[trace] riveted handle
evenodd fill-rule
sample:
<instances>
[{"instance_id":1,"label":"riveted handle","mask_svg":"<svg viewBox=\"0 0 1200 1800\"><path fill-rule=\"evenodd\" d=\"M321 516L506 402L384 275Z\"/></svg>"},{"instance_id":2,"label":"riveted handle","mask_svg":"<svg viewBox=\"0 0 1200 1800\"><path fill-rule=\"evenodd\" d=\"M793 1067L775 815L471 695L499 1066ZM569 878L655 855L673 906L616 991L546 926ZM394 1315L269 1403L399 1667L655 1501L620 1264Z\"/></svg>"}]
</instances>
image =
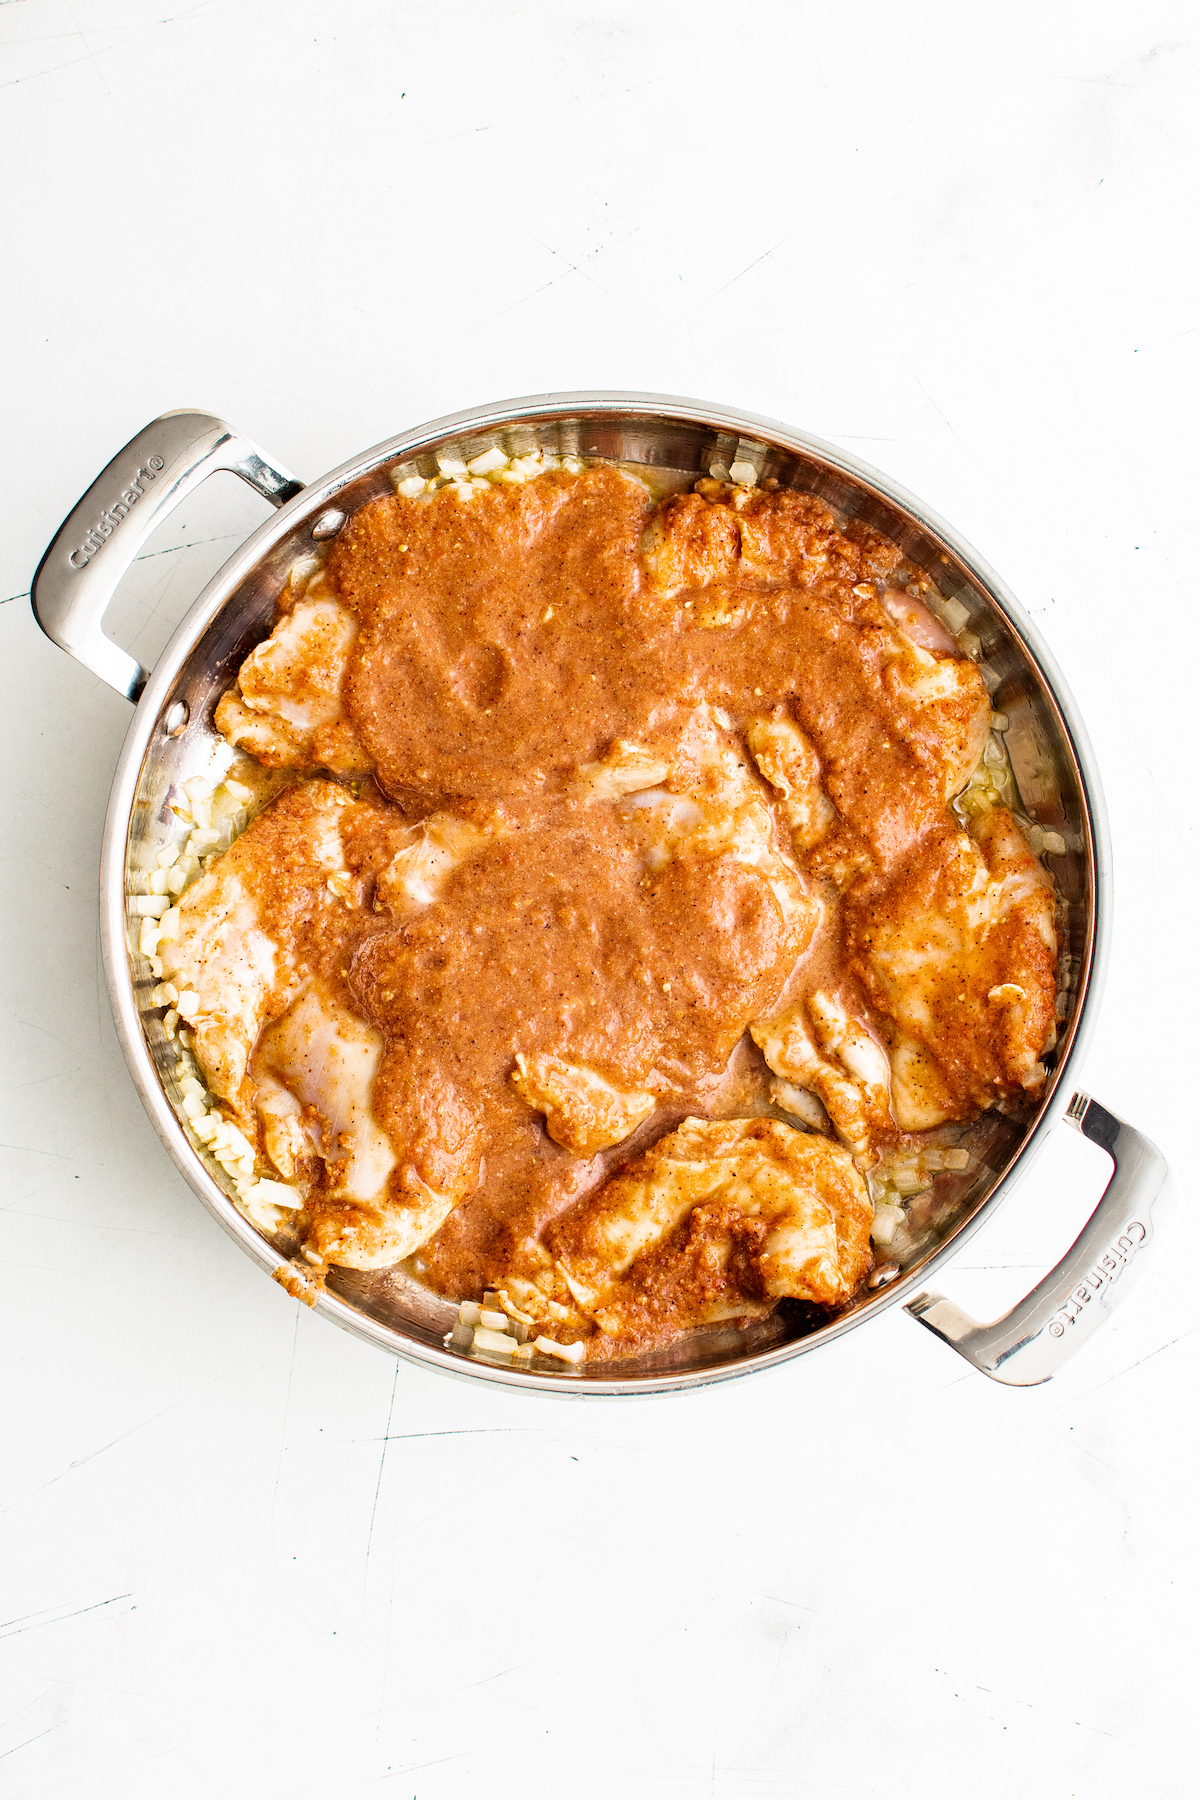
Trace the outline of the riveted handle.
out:
<instances>
[{"instance_id":1,"label":"riveted handle","mask_svg":"<svg viewBox=\"0 0 1200 1800\"><path fill-rule=\"evenodd\" d=\"M990 1324L979 1324L943 1295L928 1291L907 1304L906 1310L979 1370L1000 1382L1020 1386L1037 1385L1053 1376L1112 1310L1116 1300L1116 1284L1134 1257L1148 1245L1153 1234L1151 1211L1166 1176L1166 1162L1156 1145L1082 1092L1074 1095L1065 1116L1080 1132L1107 1152L1113 1160L1113 1174L1084 1229L1058 1265L1006 1315Z\"/></svg>"},{"instance_id":2,"label":"riveted handle","mask_svg":"<svg viewBox=\"0 0 1200 1800\"><path fill-rule=\"evenodd\" d=\"M117 454L77 504L46 551L32 582L32 606L39 625L53 641L132 701L138 700L150 673L103 633L102 620L117 586L143 544L167 513L210 475L221 470L235 473L277 507L301 492L304 484L273 463L251 442L212 414L177 410L152 421Z\"/></svg>"}]
</instances>

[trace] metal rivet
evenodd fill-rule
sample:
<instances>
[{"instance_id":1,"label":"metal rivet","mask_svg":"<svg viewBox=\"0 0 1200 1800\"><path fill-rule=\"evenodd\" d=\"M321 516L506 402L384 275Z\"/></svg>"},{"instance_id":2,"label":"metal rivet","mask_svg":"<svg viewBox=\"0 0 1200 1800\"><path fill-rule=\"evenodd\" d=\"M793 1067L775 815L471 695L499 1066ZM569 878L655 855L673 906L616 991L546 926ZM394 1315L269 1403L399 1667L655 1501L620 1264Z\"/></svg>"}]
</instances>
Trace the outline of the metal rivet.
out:
<instances>
[{"instance_id":1,"label":"metal rivet","mask_svg":"<svg viewBox=\"0 0 1200 1800\"><path fill-rule=\"evenodd\" d=\"M179 737L187 728L190 718L190 709L185 701L176 701L168 708L163 725L164 734L170 738Z\"/></svg>"},{"instance_id":2,"label":"metal rivet","mask_svg":"<svg viewBox=\"0 0 1200 1800\"><path fill-rule=\"evenodd\" d=\"M890 1261L875 1268L869 1277L866 1284L869 1290L877 1290L893 1281L900 1273L900 1264L895 1261Z\"/></svg>"},{"instance_id":3,"label":"metal rivet","mask_svg":"<svg viewBox=\"0 0 1200 1800\"><path fill-rule=\"evenodd\" d=\"M311 529L311 538L315 541L323 541L335 537L346 522L346 514L338 509L329 509L318 516Z\"/></svg>"}]
</instances>

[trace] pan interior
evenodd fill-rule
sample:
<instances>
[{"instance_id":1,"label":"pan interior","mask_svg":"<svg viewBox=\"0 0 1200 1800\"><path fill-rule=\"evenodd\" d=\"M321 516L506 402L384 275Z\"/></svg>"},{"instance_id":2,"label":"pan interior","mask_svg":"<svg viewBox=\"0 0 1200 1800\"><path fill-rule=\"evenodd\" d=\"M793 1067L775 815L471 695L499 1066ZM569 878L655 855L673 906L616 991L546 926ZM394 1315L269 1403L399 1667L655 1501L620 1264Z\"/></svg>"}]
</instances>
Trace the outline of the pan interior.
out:
<instances>
[{"instance_id":1,"label":"pan interior","mask_svg":"<svg viewBox=\"0 0 1200 1800\"><path fill-rule=\"evenodd\" d=\"M641 465L661 488L682 488L713 470L750 461L763 479L821 497L843 521L860 520L889 536L944 596L965 607L996 710L1008 716L1007 743L1023 809L1033 821L1063 838L1067 852L1047 859L1060 891L1065 1006L1045 1097L1024 1116L985 1115L970 1129L971 1173L945 1172L909 1205L910 1226L886 1300L912 1291L929 1265L981 1215L1046 1112L1076 1034L1091 965L1096 904L1093 828L1079 755L1048 681L1022 637L998 582L908 504L827 447L726 415L704 419L607 404L514 416L480 415L450 431L407 434L304 492L227 564L189 614L167 655L166 681L153 680L124 848L125 893L131 876L152 866L167 837L172 789L210 768L217 743L212 711L249 651L272 627L276 602L294 561L313 552L313 523L327 524L331 505L346 515L391 488L397 474L435 475L439 454L470 459L495 444L514 457L536 449ZM727 1328L695 1333L669 1349L621 1362L564 1370L560 1378L577 1389L673 1385L712 1379L821 1341L885 1298L877 1291L837 1320L787 1301L768 1319L745 1330ZM455 1309L401 1272L333 1270L323 1306L344 1324L397 1351L471 1372L494 1373L477 1357L442 1348ZM141 1028L130 1061L148 1062L175 1121L157 1120L181 1169L228 1230L270 1267L296 1249L285 1233L263 1239L236 1209L226 1176L184 1133L175 1055L150 996L156 982L145 957L131 948L124 973Z\"/></svg>"}]
</instances>

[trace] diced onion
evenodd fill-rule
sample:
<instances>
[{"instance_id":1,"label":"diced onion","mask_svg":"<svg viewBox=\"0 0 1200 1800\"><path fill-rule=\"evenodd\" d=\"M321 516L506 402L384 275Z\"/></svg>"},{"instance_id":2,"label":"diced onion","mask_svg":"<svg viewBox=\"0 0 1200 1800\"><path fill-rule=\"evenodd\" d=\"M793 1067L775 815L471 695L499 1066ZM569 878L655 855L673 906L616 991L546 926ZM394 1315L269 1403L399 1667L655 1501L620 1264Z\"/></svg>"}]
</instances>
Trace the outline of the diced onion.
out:
<instances>
[{"instance_id":1,"label":"diced onion","mask_svg":"<svg viewBox=\"0 0 1200 1800\"><path fill-rule=\"evenodd\" d=\"M306 586L313 576L319 572L322 566L320 559L314 552L300 557L293 563L289 572L291 583L296 587Z\"/></svg>"},{"instance_id":2,"label":"diced onion","mask_svg":"<svg viewBox=\"0 0 1200 1800\"><path fill-rule=\"evenodd\" d=\"M493 446L471 459L466 466L469 473L473 476L485 476L503 468L508 461L506 454L497 446Z\"/></svg>"},{"instance_id":3,"label":"diced onion","mask_svg":"<svg viewBox=\"0 0 1200 1800\"><path fill-rule=\"evenodd\" d=\"M479 1325L474 1332L474 1346L479 1349L489 1350L495 1353L511 1355L517 1347L515 1339L502 1332L491 1330Z\"/></svg>"},{"instance_id":4,"label":"diced onion","mask_svg":"<svg viewBox=\"0 0 1200 1800\"><path fill-rule=\"evenodd\" d=\"M257 1181L248 1191L246 1198L288 1210L297 1210L302 1203L302 1196L295 1187L273 1180L264 1178Z\"/></svg>"},{"instance_id":5,"label":"diced onion","mask_svg":"<svg viewBox=\"0 0 1200 1800\"><path fill-rule=\"evenodd\" d=\"M905 1218L903 1210L897 1206L885 1204L877 1208L871 1230L872 1240L881 1245L887 1245L892 1241L897 1230L903 1225Z\"/></svg>"},{"instance_id":6,"label":"diced onion","mask_svg":"<svg viewBox=\"0 0 1200 1800\"><path fill-rule=\"evenodd\" d=\"M535 1341L534 1348L541 1353L572 1363L580 1362L584 1355L584 1346L581 1340L571 1344L563 1344L540 1335Z\"/></svg>"}]
</instances>

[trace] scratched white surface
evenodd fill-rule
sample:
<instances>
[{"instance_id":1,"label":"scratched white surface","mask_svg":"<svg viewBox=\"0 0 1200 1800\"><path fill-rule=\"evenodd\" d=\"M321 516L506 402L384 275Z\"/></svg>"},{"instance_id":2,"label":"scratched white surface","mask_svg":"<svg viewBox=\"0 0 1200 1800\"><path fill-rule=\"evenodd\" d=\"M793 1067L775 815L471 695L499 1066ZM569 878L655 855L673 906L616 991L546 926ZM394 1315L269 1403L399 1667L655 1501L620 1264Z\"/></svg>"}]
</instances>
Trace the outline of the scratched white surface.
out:
<instances>
[{"instance_id":1,"label":"scratched white surface","mask_svg":"<svg viewBox=\"0 0 1200 1800\"><path fill-rule=\"evenodd\" d=\"M128 708L38 635L23 595L50 534L110 455L156 412L189 403L221 412L307 477L413 422L493 397L564 387L640 387L717 398L810 428L875 462L952 520L1008 578L1045 633L1089 719L1111 811L1118 891L1110 977L1083 1081L1168 1151L1180 1213L1194 1206L1197 809L1195 799L1198 14L1174 3L719 5L709 0L272 1L2 0L0 126L3 208L0 646L12 827L3 835L3 1455L0 1473L0 1792L10 1799L530 1795L1045 1800L1194 1796L1197 1313L1187 1236L1177 1228L1115 1319L1050 1386L1018 1393L987 1383L898 1311L777 1375L679 1399L583 1405L490 1393L395 1364L299 1309L229 1244L168 1164L125 1074L97 967L96 876L103 807ZM1004 1212L939 1283L985 1317L1012 1302L1067 1244L1100 1189L1100 1155L1065 1130ZM150 660L192 595L266 509L223 479L165 526L119 599L116 634Z\"/></svg>"}]
</instances>

